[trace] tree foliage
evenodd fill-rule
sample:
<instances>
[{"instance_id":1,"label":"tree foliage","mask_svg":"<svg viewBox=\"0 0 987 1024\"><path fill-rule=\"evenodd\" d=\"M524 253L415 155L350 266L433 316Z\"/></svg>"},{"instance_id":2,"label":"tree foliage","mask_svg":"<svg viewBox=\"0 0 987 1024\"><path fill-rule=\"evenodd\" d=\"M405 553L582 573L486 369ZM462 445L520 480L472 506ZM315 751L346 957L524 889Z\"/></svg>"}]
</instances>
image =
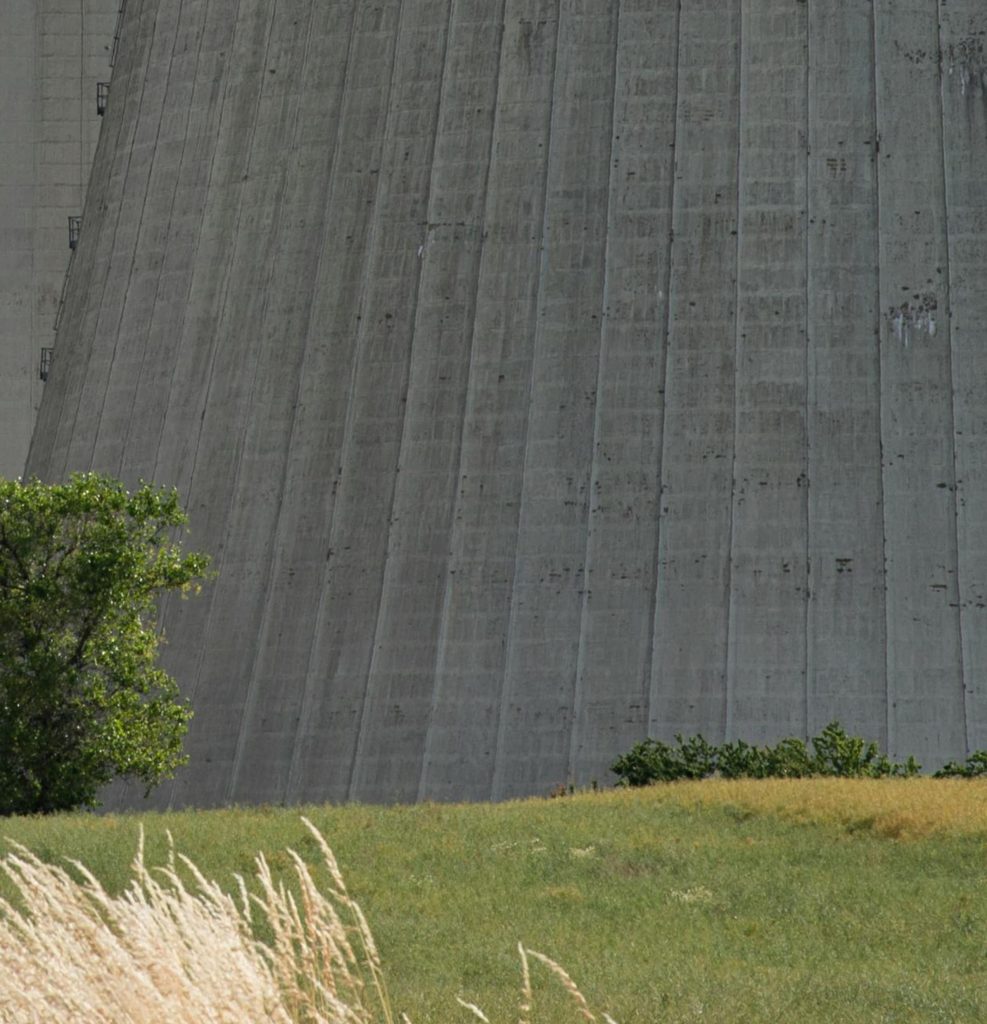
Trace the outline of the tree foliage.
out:
<instances>
[{"instance_id":1,"label":"tree foliage","mask_svg":"<svg viewBox=\"0 0 987 1024\"><path fill-rule=\"evenodd\" d=\"M184 762L181 745L192 710L179 697L176 682L155 665L159 640L156 624L156 598L168 591L196 591L209 563L206 555L184 553L174 538L187 521L175 491L142 486L132 494L111 478L90 473L74 475L66 485L0 480L0 815L49 812L97 804L98 789L115 777L137 778L150 788Z\"/></svg>"}]
</instances>

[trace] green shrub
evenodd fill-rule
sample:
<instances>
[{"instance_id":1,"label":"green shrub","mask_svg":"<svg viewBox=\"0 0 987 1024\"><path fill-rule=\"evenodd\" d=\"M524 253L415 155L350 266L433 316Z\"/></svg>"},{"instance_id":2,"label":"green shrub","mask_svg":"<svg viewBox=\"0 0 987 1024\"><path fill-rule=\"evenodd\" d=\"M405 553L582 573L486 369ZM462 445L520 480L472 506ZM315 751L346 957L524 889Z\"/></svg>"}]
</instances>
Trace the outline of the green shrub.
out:
<instances>
[{"instance_id":1,"label":"green shrub","mask_svg":"<svg viewBox=\"0 0 987 1024\"><path fill-rule=\"evenodd\" d=\"M946 778L950 777L965 778L975 778L987 776L987 750L979 750L970 755L964 763L950 762L934 774L934 778Z\"/></svg>"},{"instance_id":2,"label":"green shrub","mask_svg":"<svg viewBox=\"0 0 987 1024\"><path fill-rule=\"evenodd\" d=\"M865 777L913 776L921 770L913 756L902 764L893 762L879 750L876 743L848 735L838 722L831 722L811 742L812 753L801 739L789 737L772 746L757 747L738 739L716 748L699 735L685 739L678 733L673 746L654 739L642 741L614 762L610 769L618 776L618 785L637 786L688 779L700 779L716 775L726 778L800 778L812 776ZM987 774L986 753L975 774ZM955 774L974 774L956 766L946 766L956 768Z\"/></svg>"}]
</instances>

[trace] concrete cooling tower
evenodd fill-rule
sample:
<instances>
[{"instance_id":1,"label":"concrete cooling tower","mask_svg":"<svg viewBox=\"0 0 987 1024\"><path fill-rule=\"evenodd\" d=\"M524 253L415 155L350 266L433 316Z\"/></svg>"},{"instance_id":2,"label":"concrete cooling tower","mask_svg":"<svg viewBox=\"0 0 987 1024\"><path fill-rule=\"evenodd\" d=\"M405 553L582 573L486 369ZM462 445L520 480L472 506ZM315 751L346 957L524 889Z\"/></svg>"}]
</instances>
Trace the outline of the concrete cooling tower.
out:
<instances>
[{"instance_id":1,"label":"concrete cooling tower","mask_svg":"<svg viewBox=\"0 0 987 1024\"><path fill-rule=\"evenodd\" d=\"M930 767L987 745L987 147L987 7L979 0L128 0L77 256L28 468L48 480L86 469L178 486L192 516L191 546L213 553L219 576L198 599L165 605L166 661L195 706L188 768L154 797L162 805L331 800L498 799L609 779L610 761L646 735L694 734L761 742L814 733L832 719Z\"/></svg>"}]
</instances>

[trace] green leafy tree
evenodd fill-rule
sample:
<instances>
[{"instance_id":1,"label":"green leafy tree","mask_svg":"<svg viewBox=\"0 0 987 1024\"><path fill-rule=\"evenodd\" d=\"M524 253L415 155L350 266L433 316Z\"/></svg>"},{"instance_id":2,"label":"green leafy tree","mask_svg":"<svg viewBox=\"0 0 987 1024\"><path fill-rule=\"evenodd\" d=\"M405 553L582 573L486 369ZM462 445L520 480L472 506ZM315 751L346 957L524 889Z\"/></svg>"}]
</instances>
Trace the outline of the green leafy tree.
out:
<instances>
[{"instance_id":1,"label":"green leafy tree","mask_svg":"<svg viewBox=\"0 0 987 1024\"><path fill-rule=\"evenodd\" d=\"M167 591L196 591L209 563L206 555L184 553L173 538L187 521L175 491L142 486L131 494L117 481L95 474L75 474L66 485L0 480L0 814L44 813L97 804L98 789L115 777L137 778L150 789L185 761L181 745L192 711L179 697L175 681L155 665L159 638L156 622L156 598Z\"/></svg>"}]
</instances>

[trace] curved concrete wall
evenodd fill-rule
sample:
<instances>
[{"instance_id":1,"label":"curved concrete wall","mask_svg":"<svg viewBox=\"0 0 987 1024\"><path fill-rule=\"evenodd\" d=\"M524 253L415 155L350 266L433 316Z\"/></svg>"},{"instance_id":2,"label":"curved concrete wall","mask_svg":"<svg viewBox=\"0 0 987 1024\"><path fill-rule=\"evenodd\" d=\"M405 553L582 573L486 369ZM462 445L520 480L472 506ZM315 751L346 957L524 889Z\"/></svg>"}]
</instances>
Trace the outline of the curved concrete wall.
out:
<instances>
[{"instance_id":1,"label":"curved concrete wall","mask_svg":"<svg viewBox=\"0 0 987 1024\"><path fill-rule=\"evenodd\" d=\"M493 799L607 778L610 760L646 734L694 733L759 741L815 731L833 718L931 766L987 744L987 540L979 523L986 504L987 113L983 0L154 0L129 0L111 110L97 153L86 231L70 283L65 328L30 455L30 469L51 478L85 467L177 485L189 503L193 543L214 553L221 576L199 600L166 605L167 663L196 705L189 769L155 798L173 806L234 801Z\"/></svg>"}]
</instances>

